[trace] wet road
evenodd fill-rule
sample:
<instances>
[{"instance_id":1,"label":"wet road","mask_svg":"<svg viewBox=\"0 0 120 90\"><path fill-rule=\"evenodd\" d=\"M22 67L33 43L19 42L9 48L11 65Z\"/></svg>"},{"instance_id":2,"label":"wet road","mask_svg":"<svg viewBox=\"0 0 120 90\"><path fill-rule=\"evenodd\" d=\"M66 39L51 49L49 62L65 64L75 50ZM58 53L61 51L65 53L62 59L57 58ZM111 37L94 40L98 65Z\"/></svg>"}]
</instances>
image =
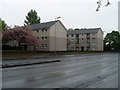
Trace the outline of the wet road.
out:
<instances>
[{"instance_id":1,"label":"wet road","mask_svg":"<svg viewBox=\"0 0 120 90\"><path fill-rule=\"evenodd\" d=\"M67 55L62 57L56 58L49 58L52 59L61 59L61 62L51 63L48 64L34 65L22 67L6 68L2 70L2 78L3 88L62 88L86 88L118 88L118 54L114 53L105 53L103 54L91 54L73 55Z\"/></svg>"}]
</instances>

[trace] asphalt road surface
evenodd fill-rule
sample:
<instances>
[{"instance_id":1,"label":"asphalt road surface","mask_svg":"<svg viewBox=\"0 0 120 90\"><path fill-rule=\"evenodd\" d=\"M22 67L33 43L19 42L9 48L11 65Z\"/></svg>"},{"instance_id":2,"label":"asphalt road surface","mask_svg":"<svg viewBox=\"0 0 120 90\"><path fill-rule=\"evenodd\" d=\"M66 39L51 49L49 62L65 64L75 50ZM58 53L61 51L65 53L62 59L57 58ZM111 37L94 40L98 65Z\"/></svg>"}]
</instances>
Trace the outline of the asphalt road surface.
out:
<instances>
[{"instance_id":1,"label":"asphalt road surface","mask_svg":"<svg viewBox=\"0 0 120 90\"><path fill-rule=\"evenodd\" d=\"M3 69L2 72L2 87L5 88L118 88L118 54L116 53L104 53L102 54L91 54L73 55L67 55L62 57L54 58L49 58L52 59L59 59L62 61L60 62L46 64L34 65L21 67L7 68Z\"/></svg>"}]
</instances>

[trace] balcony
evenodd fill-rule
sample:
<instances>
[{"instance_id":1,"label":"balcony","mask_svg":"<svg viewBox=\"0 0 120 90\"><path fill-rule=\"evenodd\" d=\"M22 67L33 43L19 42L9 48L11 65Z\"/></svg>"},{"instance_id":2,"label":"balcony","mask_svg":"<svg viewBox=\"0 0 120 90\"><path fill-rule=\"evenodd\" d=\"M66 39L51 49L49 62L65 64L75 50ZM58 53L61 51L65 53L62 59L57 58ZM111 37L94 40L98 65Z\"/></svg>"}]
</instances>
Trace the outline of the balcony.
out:
<instances>
[{"instance_id":1,"label":"balcony","mask_svg":"<svg viewBox=\"0 0 120 90\"><path fill-rule=\"evenodd\" d=\"M90 39L90 36L86 36L87 39Z\"/></svg>"},{"instance_id":2,"label":"balcony","mask_svg":"<svg viewBox=\"0 0 120 90\"><path fill-rule=\"evenodd\" d=\"M87 47L90 47L90 41L87 41L86 43Z\"/></svg>"},{"instance_id":3,"label":"balcony","mask_svg":"<svg viewBox=\"0 0 120 90\"><path fill-rule=\"evenodd\" d=\"M79 34L76 34L75 38L78 39L79 39Z\"/></svg>"},{"instance_id":4,"label":"balcony","mask_svg":"<svg viewBox=\"0 0 120 90\"><path fill-rule=\"evenodd\" d=\"M78 47L81 45L79 44L74 45L77 47Z\"/></svg>"},{"instance_id":5,"label":"balcony","mask_svg":"<svg viewBox=\"0 0 120 90\"><path fill-rule=\"evenodd\" d=\"M88 39L90 39L90 34L87 34L86 37Z\"/></svg>"}]
</instances>

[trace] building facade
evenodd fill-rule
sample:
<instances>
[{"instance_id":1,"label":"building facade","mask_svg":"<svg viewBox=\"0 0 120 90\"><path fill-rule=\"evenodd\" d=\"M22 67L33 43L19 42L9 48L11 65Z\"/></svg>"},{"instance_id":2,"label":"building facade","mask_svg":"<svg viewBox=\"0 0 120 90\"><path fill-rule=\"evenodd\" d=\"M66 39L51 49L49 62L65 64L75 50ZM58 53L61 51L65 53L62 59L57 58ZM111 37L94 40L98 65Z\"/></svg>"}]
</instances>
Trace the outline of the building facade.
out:
<instances>
[{"instance_id":1,"label":"building facade","mask_svg":"<svg viewBox=\"0 0 120 90\"><path fill-rule=\"evenodd\" d=\"M91 29L86 29L72 30L68 30L67 33L67 50L70 51L103 51L103 32L101 28L89 28Z\"/></svg>"},{"instance_id":2,"label":"building facade","mask_svg":"<svg viewBox=\"0 0 120 90\"><path fill-rule=\"evenodd\" d=\"M33 33L37 38L40 42L40 44L35 47L36 51L66 51L67 49L67 30L60 20L56 20L56 21L47 22L38 24L30 25L31 29L32 27ZM28 50L33 50L34 48L34 46L28 46Z\"/></svg>"}]
</instances>

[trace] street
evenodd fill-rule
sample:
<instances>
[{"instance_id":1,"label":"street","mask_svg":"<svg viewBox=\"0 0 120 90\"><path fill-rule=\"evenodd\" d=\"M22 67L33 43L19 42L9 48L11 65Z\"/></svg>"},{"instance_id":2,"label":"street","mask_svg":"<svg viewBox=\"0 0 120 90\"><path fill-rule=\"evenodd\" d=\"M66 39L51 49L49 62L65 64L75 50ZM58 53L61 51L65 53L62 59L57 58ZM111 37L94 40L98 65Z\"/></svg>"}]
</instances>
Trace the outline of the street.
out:
<instances>
[{"instance_id":1,"label":"street","mask_svg":"<svg viewBox=\"0 0 120 90\"><path fill-rule=\"evenodd\" d=\"M2 87L5 88L118 88L118 54L116 53L100 53L96 54L89 54L65 55L60 57L52 58L41 58L42 60L47 59L51 59L51 60L55 59L59 59L62 61L53 63L36 65L24 66L20 67L6 68L2 69Z\"/></svg>"}]
</instances>

